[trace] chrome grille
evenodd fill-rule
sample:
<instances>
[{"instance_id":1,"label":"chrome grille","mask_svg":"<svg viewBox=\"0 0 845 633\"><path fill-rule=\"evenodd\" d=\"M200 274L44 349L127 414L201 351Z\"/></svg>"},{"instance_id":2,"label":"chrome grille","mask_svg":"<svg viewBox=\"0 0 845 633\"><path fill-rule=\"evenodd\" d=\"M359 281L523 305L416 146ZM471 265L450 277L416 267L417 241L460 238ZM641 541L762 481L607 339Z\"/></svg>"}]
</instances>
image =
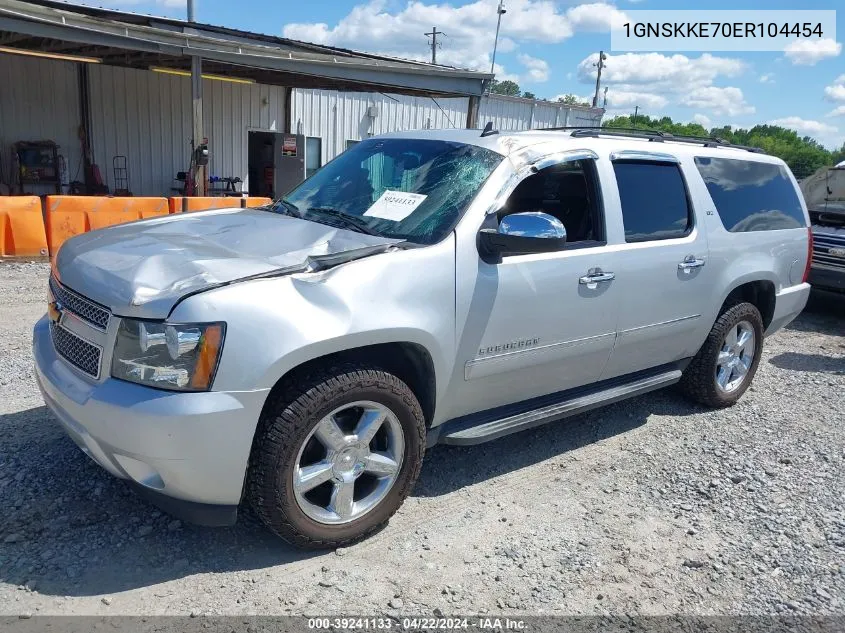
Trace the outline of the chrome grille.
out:
<instances>
[{"instance_id":1,"label":"chrome grille","mask_svg":"<svg viewBox=\"0 0 845 633\"><path fill-rule=\"evenodd\" d=\"M49 281L50 290L56 300L64 308L78 316L83 320L98 329L105 331L109 323L110 313L108 309L93 302L63 286L52 277Z\"/></svg>"},{"instance_id":2,"label":"chrome grille","mask_svg":"<svg viewBox=\"0 0 845 633\"><path fill-rule=\"evenodd\" d=\"M95 378L99 378L99 373L101 353L99 348L91 344L62 327L54 323L50 323L52 340L57 353L70 363L85 373Z\"/></svg>"},{"instance_id":3,"label":"chrome grille","mask_svg":"<svg viewBox=\"0 0 845 633\"><path fill-rule=\"evenodd\" d=\"M831 249L845 249L845 229L827 229L823 232L818 232L814 231L813 238L813 253L812 260L813 264L828 268L845 269L845 257L830 254Z\"/></svg>"}]
</instances>

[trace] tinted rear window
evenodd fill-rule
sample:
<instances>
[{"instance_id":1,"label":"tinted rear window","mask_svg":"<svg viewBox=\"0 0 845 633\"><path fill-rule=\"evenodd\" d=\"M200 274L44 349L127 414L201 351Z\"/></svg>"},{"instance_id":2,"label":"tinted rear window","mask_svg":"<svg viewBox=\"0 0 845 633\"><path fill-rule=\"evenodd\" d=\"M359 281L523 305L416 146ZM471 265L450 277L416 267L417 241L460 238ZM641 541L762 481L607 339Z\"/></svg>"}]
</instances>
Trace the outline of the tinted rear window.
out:
<instances>
[{"instance_id":1,"label":"tinted rear window","mask_svg":"<svg viewBox=\"0 0 845 633\"><path fill-rule=\"evenodd\" d=\"M645 162L621 162L614 162L614 169L620 196L626 242L633 242L666 239L681 237L687 234L691 226L691 217L686 188L679 168L676 164Z\"/></svg>"},{"instance_id":2,"label":"tinted rear window","mask_svg":"<svg viewBox=\"0 0 845 633\"><path fill-rule=\"evenodd\" d=\"M703 178L725 228L732 232L743 232L798 228L806 225L799 198L785 168L779 165L720 158L696 157L695 162L699 172Z\"/></svg>"}]
</instances>

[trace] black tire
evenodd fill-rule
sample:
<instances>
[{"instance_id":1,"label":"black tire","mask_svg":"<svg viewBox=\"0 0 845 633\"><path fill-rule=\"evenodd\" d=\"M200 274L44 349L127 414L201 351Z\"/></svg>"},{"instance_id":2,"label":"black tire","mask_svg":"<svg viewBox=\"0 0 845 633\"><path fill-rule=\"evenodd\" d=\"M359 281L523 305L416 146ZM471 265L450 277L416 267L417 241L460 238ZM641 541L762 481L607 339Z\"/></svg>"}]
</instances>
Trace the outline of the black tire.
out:
<instances>
[{"instance_id":1,"label":"black tire","mask_svg":"<svg viewBox=\"0 0 845 633\"><path fill-rule=\"evenodd\" d=\"M357 541L379 530L397 510L411 491L419 475L426 444L426 428L421 406L411 389L396 376L370 365L345 363L321 368L306 375L301 375L274 393L265 408L258 426L251 453L246 492L248 500L261 521L278 536L297 546L307 548L334 548ZM300 508L293 491L293 474L300 448L318 422L327 414L344 404L362 400L369 400L386 406L394 413L401 426L405 444L404 455L397 479L385 497L370 511L354 521L336 525L321 523L312 519Z\"/></svg>"},{"instance_id":2,"label":"black tire","mask_svg":"<svg viewBox=\"0 0 845 633\"><path fill-rule=\"evenodd\" d=\"M683 373L679 386L682 393L692 400L705 406L713 408L722 408L731 406L737 402L750 385L756 372L762 352L764 329L762 318L758 309L752 303L742 302L725 307L713 326L705 342ZM731 328L736 327L742 320L750 323L754 331L755 339L755 348L752 362L744 380L735 390L727 392L719 388L716 382L717 359L723 343Z\"/></svg>"}]
</instances>

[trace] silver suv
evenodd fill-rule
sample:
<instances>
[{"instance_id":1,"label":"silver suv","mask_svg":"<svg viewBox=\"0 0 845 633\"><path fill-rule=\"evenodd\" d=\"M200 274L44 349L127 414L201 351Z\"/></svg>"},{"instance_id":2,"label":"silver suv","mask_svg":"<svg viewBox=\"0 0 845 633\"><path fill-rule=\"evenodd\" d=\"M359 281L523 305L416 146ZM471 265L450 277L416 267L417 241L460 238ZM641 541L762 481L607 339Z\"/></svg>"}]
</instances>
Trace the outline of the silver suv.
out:
<instances>
[{"instance_id":1,"label":"silver suv","mask_svg":"<svg viewBox=\"0 0 845 633\"><path fill-rule=\"evenodd\" d=\"M749 386L759 363L763 340L797 316L808 300L808 216L796 182L782 161L754 150L703 139L592 129L498 133L488 127L483 133L472 130L417 131L372 138L355 145L270 207L185 214L122 225L77 236L61 247L51 275L49 313L34 326L34 357L43 397L74 441L95 461L170 513L207 525L232 524L240 504L247 501L272 531L301 546L335 547L370 534L386 522L413 489L427 446L480 443L677 383L690 398L711 408L733 405Z\"/></svg>"}]
</instances>

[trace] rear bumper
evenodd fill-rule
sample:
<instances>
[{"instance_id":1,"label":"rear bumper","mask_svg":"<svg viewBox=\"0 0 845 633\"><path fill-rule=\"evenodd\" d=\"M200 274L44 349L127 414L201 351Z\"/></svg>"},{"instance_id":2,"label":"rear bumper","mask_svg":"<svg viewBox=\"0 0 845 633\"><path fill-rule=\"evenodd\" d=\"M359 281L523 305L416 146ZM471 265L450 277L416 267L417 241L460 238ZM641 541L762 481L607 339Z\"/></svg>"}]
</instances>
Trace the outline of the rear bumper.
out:
<instances>
[{"instance_id":1,"label":"rear bumper","mask_svg":"<svg viewBox=\"0 0 845 633\"><path fill-rule=\"evenodd\" d=\"M82 377L57 356L50 337L48 323L44 317L34 327L33 346L36 378L45 401L69 435L84 452L112 475L128 480L150 500L169 512L190 521L213 525L229 524L234 521L241 494L254 432L267 391L186 393L163 391L108 378L95 383Z\"/></svg>"},{"instance_id":2,"label":"rear bumper","mask_svg":"<svg viewBox=\"0 0 845 633\"><path fill-rule=\"evenodd\" d=\"M809 298L811 288L809 283L803 283L798 285L782 289L776 296L775 308L772 320L766 331L766 335L771 335L788 324L798 316L804 308Z\"/></svg>"}]
</instances>

